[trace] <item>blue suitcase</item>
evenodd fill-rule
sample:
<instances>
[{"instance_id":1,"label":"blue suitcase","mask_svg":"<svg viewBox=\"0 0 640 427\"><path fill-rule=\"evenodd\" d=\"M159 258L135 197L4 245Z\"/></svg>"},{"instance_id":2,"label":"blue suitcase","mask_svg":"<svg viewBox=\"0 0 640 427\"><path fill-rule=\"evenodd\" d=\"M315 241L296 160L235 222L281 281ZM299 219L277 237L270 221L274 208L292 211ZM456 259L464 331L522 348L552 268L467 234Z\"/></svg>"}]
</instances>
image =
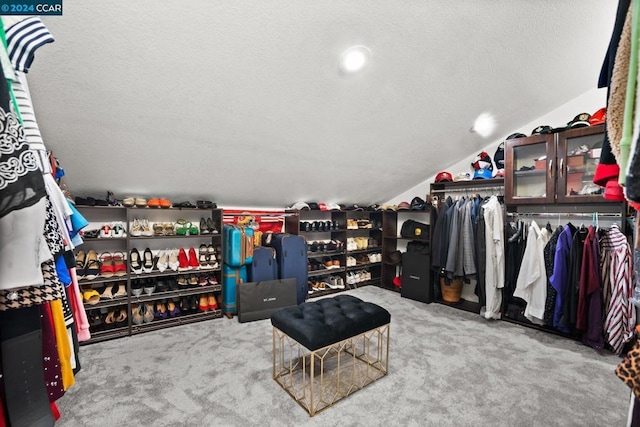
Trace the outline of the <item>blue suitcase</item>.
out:
<instances>
[{"instance_id":1,"label":"blue suitcase","mask_svg":"<svg viewBox=\"0 0 640 427\"><path fill-rule=\"evenodd\" d=\"M287 233L273 234L270 244L276 251L279 275L279 279L296 278L297 294L297 300L298 304L304 302L308 294L308 288L307 245L304 237Z\"/></svg>"},{"instance_id":2,"label":"blue suitcase","mask_svg":"<svg viewBox=\"0 0 640 427\"><path fill-rule=\"evenodd\" d=\"M223 245L224 251L223 258L225 263L230 266L238 267L249 264L253 261L253 257L254 243L253 239L255 231L251 228L225 224L223 227Z\"/></svg>"},{"instance_id":3,"label":"blue suitcase","mask_svg":"<svg viewBox=\"0 0 640 427\"><path fill-rule=\"evenodd\" d=\"M223 266L222 297L223 295L222 312L225 314L237 314L237 302L236 285L239 283L243 283L247 282L247 270L246 266L236 267L232 267L225 264Z\"/></svg>"},{"instance_id":4,"label":"blue suitcase","mask_svg":"<svg viewBox=\"0 0 640 427\"><path fill-rule=\"evenodd\" d=\"M253 258L253 262L247 266L248 270L248 276L249 282L253 282L274 280L278 279L278 269L275 249L269 247L259 246L254 248Z\"/></svg>"}]
</instances>

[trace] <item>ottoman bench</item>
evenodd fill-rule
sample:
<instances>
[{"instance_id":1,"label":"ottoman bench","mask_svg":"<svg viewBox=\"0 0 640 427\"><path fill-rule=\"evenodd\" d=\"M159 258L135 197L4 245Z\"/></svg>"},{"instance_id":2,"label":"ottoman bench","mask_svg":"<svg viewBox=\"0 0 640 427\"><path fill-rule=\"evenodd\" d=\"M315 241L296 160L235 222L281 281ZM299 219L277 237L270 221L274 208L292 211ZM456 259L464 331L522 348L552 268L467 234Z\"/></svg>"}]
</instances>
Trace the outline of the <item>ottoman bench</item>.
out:
<instances>
[{"instance_id":1,"label":"ottoman bench","mask_svg":"<svg viewBox=\"0 0 640 427\"><path fill-rule=\"evenodd\" d=\"M312 416L336 402L386 375L388 368L390 320L390 313L381 307L349 295L341 295L278 310L271 315L273 330L273 379L288 393Z\"/></svg>"}]
</instances>

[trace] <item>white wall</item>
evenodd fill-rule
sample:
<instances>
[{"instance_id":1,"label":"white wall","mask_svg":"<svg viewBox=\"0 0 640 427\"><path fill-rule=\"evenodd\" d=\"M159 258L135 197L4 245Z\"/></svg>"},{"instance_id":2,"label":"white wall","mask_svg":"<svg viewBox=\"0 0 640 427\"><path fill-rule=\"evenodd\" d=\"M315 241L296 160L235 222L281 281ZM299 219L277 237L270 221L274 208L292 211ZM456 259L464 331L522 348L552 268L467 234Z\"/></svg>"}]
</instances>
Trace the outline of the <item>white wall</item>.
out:
<instances>
[{"instance_id":1,"label":"white wall","mask_svg":"<svg viewBox=\"0 0 640 427\"><path fill-rule=\"evenodd\" d=\"M606 105L606 89L600 89L594 88L544 115L512 131L476 152L470 153L468 157L454 164L448 164L445 159L442 164L448 165L441 170L450 172L453 176L462 172L472 172L471 163L477 154L482 151L486 151L492 158L499 144L509 135L516 132L524 133L529 136L533 129L540 125L548 125L552 127L561 127L574 118L577 114L585 112L591 114L595 112ZM410 202L414 197L418 196L426 200L428 199L430 184L435 180L435 175L429 177L422 182L402 193L385 202L385 204L397 204L403 201Z\"/></svg>"}]
</instances>

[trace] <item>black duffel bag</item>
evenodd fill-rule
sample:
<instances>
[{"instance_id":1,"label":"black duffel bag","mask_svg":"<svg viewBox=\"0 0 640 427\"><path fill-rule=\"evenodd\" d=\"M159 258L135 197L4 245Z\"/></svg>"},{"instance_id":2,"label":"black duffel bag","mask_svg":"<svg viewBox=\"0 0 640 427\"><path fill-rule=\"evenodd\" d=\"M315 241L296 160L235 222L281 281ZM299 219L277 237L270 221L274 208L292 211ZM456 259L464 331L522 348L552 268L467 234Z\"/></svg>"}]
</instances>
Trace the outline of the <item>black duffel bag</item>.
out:
<instances>
[{"instance_id":1,"label":"black duffel bag","mask_svg":"<svg viewBox=\"0 0 640 427\"><path fill-rule=\"evenodd\" d=\"M402 237L414 238L427 239L429 238L429 225L416 221L409 219L402 224L400 233Z\"/></svg>"},{"instance_id":2,"label":"black duffel bag","mask_svg":"<svg viewBox=\"0 0 640 427\"><path fill-rule=\"evenodd\" d=\"M420 241L412 241L408 243L407 244L406 252L419 253L417 254L424 255L429 255L430 253L430 246L428 242Z\"/></svg>"}]
</instances>

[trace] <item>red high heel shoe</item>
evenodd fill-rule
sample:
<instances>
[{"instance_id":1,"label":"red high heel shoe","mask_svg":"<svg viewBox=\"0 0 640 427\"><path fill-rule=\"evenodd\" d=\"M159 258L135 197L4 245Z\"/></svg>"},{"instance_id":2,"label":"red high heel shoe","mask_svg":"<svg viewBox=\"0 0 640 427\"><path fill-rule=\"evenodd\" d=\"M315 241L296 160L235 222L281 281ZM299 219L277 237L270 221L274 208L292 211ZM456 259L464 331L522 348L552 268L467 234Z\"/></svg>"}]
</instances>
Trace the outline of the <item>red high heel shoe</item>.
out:
<instances>
[{"instance_id":1,"label":"red high heel shoe","mask_svg":"<svg viewBox=\"0 0 640 427\"><path fill-rule=\"evenodd\" d=\"M189 260L184 249L180 247L178 255L178 261L179 265L178 267L178 271L186 271L191 269Z\"/></svg>"},{"instance_id":2,"label":"red high heel shoe","mask_svg":"<svg viewBox=\"0 0 640 427\"><path fill-rule=\"evenodd\" d=\"M200 268L200 264L198 260L198 257L194 248L192 246L189 250L189 257L188 264L191 268L195 269L199 269Z\"/></svg>"}]
</instances>

